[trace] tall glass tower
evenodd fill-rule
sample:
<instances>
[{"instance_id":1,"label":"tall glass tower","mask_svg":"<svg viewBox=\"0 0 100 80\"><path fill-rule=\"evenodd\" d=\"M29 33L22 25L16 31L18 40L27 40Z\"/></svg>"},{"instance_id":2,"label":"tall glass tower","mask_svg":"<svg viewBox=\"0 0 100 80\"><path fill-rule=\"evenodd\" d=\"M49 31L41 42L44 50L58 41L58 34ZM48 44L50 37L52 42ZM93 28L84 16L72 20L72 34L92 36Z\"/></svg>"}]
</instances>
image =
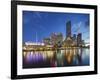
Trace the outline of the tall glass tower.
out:
<instances>
[{"instance_id":1,"label":"tall glass tower","mask_svg":"<svg viewBox=\"0 0 100 80\"><path fill-rule=\"evenodd\" d=\"M68 21L66 24L66 38L69 37L71 37L71 21Z\"/></svg>"}]
</instances>

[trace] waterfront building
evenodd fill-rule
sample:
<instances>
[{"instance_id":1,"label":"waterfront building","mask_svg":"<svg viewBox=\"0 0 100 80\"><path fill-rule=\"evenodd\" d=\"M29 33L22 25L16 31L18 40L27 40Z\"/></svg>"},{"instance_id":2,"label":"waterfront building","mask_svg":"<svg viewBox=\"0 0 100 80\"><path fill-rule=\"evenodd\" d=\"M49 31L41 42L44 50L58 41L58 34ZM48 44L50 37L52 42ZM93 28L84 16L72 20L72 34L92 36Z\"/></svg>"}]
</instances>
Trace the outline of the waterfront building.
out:
<instances>
[{"instance_id":1,"label":"waterfront building","mask_svg":"<svg viewBox=\"0 0 100 80\"><path fill-rule=\"evenodd\" d=\"M45 45L50 45L51 43L51 39L49 38L45 38L44 37L43 42Z\"/></svg>"},{"instance_id":2,"label":"waterfront building","mask_svg":"<svg viewBox=\"0 0 100 80\"><path fill-rule=\"evenodd\" d=\"M51 36L51 41L52 45L56 45L57 44L58 45L62 43L63 41L63 37L62 33L52 33Z\"/></svg>"},{"instance_id":3,"label":"waterfront building","mask_svg":"<svg viewBox=\"0 0 100 80\"><path fill-rule=\"evenodd\" d=\"M82 33L78 33L77 38L77 46L82 46Z\"/></svg>"},{"instance_id":4,"label":"waterfront building","mask_svg":"<svg viewBox=\"0 0 100 80\"><path fill-rule=\"evenodd\" d=\"M73 40L71 36L71 21L68 21L66 24L66 37L63 43L63 46L69 47L67 46L72 46L73 42Z\"/></svg>"},{"instance_id":5,"label":"waterfront building","mask_svg":"<svg viewBox=\"0 0 100 80\"><path fill-rule=\"evenodd\" d=\"M51 33L50 40L51 38L51 44L53 45L57 44L56 43L57 38L56 33Z\"/></svg>"}]
</instances>

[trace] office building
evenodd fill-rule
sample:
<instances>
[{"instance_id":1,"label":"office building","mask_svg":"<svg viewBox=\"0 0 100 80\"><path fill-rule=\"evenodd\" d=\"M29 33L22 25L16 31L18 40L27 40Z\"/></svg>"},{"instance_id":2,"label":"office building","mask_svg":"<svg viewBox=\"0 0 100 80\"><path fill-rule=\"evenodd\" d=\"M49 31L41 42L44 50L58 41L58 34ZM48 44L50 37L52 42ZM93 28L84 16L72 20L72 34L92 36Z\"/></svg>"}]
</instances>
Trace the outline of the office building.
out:
<instances>
[{"instance_id":1,"label":"office building","mask_svg":"<svg viewBox=\"0 0 100 80\"><path fill-rule=\"evenodd\" d=\"M66 38L69 37L71 37L71 21L68 21L66 24Z\"/></svg>"},{"instance_id":2,"label":"office building","mask_svg":"<svg viewBox=\"0 0 100 80\"><path fill-rule=\"evenodd\" d=\"M82 44L82 33L78 33L77 38L77 46L81 46Z\"/></svg>"}]
</instances>

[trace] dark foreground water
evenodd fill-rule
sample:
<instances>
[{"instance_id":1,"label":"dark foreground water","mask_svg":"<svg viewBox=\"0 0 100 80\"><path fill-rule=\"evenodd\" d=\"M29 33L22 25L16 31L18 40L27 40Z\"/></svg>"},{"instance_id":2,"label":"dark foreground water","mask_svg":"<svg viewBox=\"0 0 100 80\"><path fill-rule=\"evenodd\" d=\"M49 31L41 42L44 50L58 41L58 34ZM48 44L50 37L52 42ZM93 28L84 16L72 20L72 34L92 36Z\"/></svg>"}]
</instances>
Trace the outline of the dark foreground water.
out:
<instances>
[{"instance_id":1,"label":"dark foreground water","mask_svg":"<svg viewBox=\"0 0 100 80\"><path fill-rule=\"evenodd\" d=\"M23 52L23 68L38 68L53 67L63 67L67 66L65 67L70 66L85 66L90 64L89 57L90 59L90 49L86 48L68 48L70 49L63 50L49 51L37 51L33 52L35 51L27 52Z\"/></svg>"}]
</instances>

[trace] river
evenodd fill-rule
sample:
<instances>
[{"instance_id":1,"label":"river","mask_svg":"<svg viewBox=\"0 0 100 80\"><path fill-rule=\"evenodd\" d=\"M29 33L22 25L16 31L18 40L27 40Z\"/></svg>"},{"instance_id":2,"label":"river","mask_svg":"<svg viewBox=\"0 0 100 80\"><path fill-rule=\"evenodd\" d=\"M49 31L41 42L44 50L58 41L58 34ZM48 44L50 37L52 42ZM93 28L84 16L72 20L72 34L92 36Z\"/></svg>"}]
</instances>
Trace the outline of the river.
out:
<instances>
[{"instance_id":1,"label":"river","mask_svg":"<svg viewBox=\"0 0 100 80\"><path fill-rule=\"evenodd\" d=\"M63 67L67 66L65 67L70 66L86 66L90 64L90 49L88 48L67 48L69 49L62 50L48 51L35 51L27 52L23 52L23 68L38 68L53 67Z\"/></svg>"}]
</instances>

